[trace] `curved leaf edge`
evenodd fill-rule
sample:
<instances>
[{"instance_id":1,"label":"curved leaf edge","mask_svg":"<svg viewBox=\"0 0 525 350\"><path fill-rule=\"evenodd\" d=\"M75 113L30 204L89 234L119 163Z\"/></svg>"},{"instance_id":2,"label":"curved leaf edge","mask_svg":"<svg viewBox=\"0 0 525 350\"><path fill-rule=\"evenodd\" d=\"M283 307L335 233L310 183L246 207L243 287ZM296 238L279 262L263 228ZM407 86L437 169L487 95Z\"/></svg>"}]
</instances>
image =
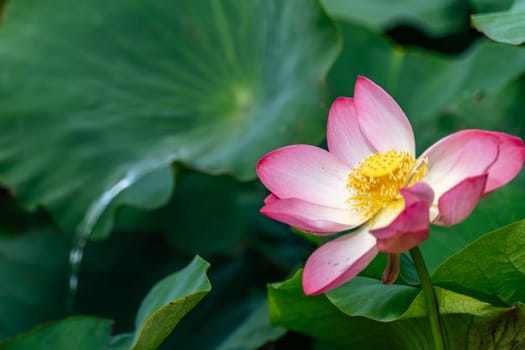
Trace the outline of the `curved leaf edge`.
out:
<instances>
[{"instance_id":1,"label":"curved leaf edge","mask_svg":"<svg viewBox=\"0 0 525 350\"><path fill-rule=\"evenodd\" d=\"M196 255L192 261L182 269L164 278L155 284L145 297L137 312L136 319L136 328L134 334L133 344L130 350L150 349L152 345L158 346L171 332L184 316L194 308L202 299L206 295L211 291L212 286L206 274L210 266L207 261ZM146 312L150 302L159 293L163 294L161 290L163 286L169 282L176 283L178 278L185 281L194 270L203 278L193 292L170 300L157 308L144 319L140 325L142 313ZM147 336L148 331L156 328L159 329L163 326L160 342L157 340L150 341ZM167 320L168 315L176 317L175 319ZM155 305L155 299L151 302ZM171 324L166 324L170 321Z\"/></svg>"}]
</instances>

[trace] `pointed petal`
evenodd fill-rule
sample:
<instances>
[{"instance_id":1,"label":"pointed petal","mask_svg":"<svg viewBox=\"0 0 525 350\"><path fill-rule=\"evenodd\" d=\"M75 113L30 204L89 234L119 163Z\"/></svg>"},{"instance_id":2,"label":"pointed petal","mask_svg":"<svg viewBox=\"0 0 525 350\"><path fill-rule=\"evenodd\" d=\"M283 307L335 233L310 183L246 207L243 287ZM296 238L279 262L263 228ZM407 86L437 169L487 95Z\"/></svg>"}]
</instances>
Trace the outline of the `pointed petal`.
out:
<instances>
[{"instance_id":1,"label":"pointed petal","mask_svg":"<svg viewBox=\"0 0 525 350\"><path fill-rule=\"evenodd\" d=\"M494 164L489 168L488 173L489 174L484 194L486 194L504 185L513 179L520 171L523 166L525 157L525 147L522 139L504 133L494 132L490 132L490 134L498 138L499 146L499 150L498 157Z\"/></svg>"},{"instance_id":2,"label":"pointed petal","mask_svg":"<svg viewBox=\"0 0 525 350\"><path fill-rule=\"evenodd\" d=\"M372 230L369 232L376 237L378 249L382 252L391 253L401 253L410 249L418 245L428 237L429 229L429 209L432 204L434 197L431 187L422 182L418 182L411 187L400 189L401 195L404 197L405 207L401 213L387 227Z\"/></svg>"},{"instance_id":3,"label":"pointed petal","mask_svg":"<svg viewBox=\"0 0 525 350\"><path fill-rule=\"evenodd\" d=\"M270 194L264 199L264 203L267 204L269 204L278 200L279 200L279 198L273 194L272 193Z\"/></svg>"},{"instance_id":4,"label":"pointed petal","mask_svg":"<svg viewBox=\"0 0 525 350\"><path fill-rule=\"evenodd\" d=\"M488 176L488 174L484 174L479 176L467 178L442 195L439 199L438 204L438 208L439 212L438 217L434 220L434 224L446 226L453 225L462 221L468 217L479 201L483 196Z\"/></svg>"},{"instance_id":5,"label":"pointed petal","mask_svg":"<svg viewBox=\"0 0 525 350\"><path fill-rule=\"evenodd\" d=\"M428 174L422 179L431 186L434 191L436 202L445 193L461 182L468 178L485 174L489 172L491 167L496 164L500 150L500 140L494 133L478 130L465 130L450 135L440 140L424 152L420 157L427 157L428 161Z\"/></svg>"},{"instance_id":6,"label":"pointed petal","mask_svg":"<svg viewBox=\"0 0 525 350\"><path fill-rule=\"evenodd\" d=\"M328 149L339 159L345 162L350 168L354 168L359 162L371 154L375 153L376 151L363 134L359 126L353 100L352 98L340 97L335 100L330 109L327 130L327 137Z\"/></svg>"},{"instance_id":7,"label":"pointed petal","mask_svg":"<svg viewBox=\"0 0 525 350\"><path fill-rule=\"evenodd\" d=\"M385 152L391 150L403 151L413 155L415 154L415 142L412 128L406 116L394 99L380 87L368 79L360 76L358 78L355 86L354 99L355 106L360 127L363 133L376 150L380 152Z\"/></svg>"},{"instance_id":8,"label":"pointed petal","mask_svg":"<svg viewBox=\"0 0 525 350\"><path fill-rule=\"evenodd\" d=\"M267 154L259 160L256 170L261 181L273 194L282 199L295 198L325 206L345 208L349 193L346 187L347 176L350 171L349 167L325 150L309 145L293 145L278 149Z\"/></svg>"},{"instance_id":9,"label":"pointed petal","mask_svg":"<svg viewBox=\"0 0 525 350\"><path fill-rule=\"evenodd\" d=\"M261 209L261 213L274 219L292 226L307 232L319 234L330 234L347 230L362 223L357 216L352 218L348 209L335 208L323 206L293 198L291 199L278 199L267 202L265 206Z\"/></svg>"},{"instance_id":10,"label":"pointed petal","mask_svg":"<svg viewBox=\"0 0 525 350\"><path fill-rule=\"evenodd\" d=\"M303 287L305 294L310 295L321 294L337 287L354 277L366 267L371 262L378 252L375 238L365 229L342 236L323 245L311 254L305 265L303 276Z\"/></svg>"}]
</instances>

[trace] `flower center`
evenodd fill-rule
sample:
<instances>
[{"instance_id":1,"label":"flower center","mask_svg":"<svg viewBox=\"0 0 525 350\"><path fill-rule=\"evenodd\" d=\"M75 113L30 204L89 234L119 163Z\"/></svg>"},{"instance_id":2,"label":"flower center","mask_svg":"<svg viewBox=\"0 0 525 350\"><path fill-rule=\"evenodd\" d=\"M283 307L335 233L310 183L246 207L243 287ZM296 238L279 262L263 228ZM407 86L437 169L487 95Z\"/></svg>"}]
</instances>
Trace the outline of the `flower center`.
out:
<instances>
[{"instance_id":1,"label":"flower center","mask_svg":"<svg viewBox=\"0 0 525 350\"><path fill-rule=\"evenodd\" d=\"M366 219L370 219L389 204L395 201L403 200L400 194L399 189L413 184L420 180L425 174L427 170L427 160L423 159L417 162L415 158L406 152L391 150L383 153L376 153L369 156L362 161L352 170L348 176L347 188L352 192L352 196L348 200L349 204L354 208Z\"/></svg>"}]
</instances>

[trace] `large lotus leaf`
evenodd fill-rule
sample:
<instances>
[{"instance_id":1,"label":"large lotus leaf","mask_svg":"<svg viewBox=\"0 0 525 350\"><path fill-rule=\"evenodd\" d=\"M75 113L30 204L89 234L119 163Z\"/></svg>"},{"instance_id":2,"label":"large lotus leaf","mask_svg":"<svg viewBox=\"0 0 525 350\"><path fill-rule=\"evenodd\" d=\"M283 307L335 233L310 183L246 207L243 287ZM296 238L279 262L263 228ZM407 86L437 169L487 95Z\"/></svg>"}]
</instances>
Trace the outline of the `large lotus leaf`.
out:
<instances>
[{"instance_id":1,"label":"large lotus leaf","mask_svg":"<svg viewBox=\"0 0 525 350\"><path fill-rule=\"evenodd\" d=\"M117 336L113 341L112 350L149 350L156 349L185 315L194 308L199 301L211 290L211 285L206 275L209 264L198 256L183 269L165 278L154 286L144 299L137 313L135 323L136 329L134 334Z\"/></svg>"},{"instance_id":2,"label":"large lotus leaf","mask_svg":"<svg viewBox=\"0 0 525 350\"><path fill-rule=\"evenodd\" d=\"M112 322L108 320L84 317L73 317L39 327L26 334L10 339L0 343L0 350L69 350L73 349L78 350L93 350L98 349L102 350L106 348L110 338Z\"/></svg>"},{"instance_id":3,"label":"large lotus leaf","mask_svg":"<svg viewBox=\"0 0 525 350\"><path fill-rule=\"evenodd\" d=\"M525 221L520 221L485 235L447 259L437 268L432 277L436 284L482 298L505 305L511 305L516 302L525 302L525 253Z\"/></svg>"},{"instance_id":4,"label":"large lotus leaf","mask_svg":"<svg viewBox=\"0 0 525 350\"><path fill-rule=\"evenodd\" d=\"M371 0L367 1L353 0L323 0L322 2L329 14L336 18L360 24L375 30L387 30L399 25L413 25L434 36L441 36L453 32L458 32L466 28L467 5L458 1L452 0L427 1L411 0L400 0L396 1L382 0Z\"/></svg>"},{"instance_id":5,"label":"large lotus leaf","mask_svg":"<svg viewBox=\"0 0 525 350\"><path fill-rule=\"evenodd\" d=\"M420 293L410 305L406 312L390 322L380 322L360 316L350 316L342 312L323 295L312 297L305 296L302 290L300 272L291 279L282 283L269 286L270 317L274 323L348 349L358 348L375 349L432 349L430 329L425 314L423 297ZM452 349L478 349L483 346L488 349L497 349L501 344L521 347L525 344L524 309L523 304L518 304L514 307L508 308L495 307L475 299L436 287L438 299L442 306L443 319ZM381 301L381 297L388 295L378 289L367 289L372 302ZM339 306L349 307L352 302L348 300ZM343 292L338 297L344 298ZM329 300L334 300L332 294Z\"/></svg>"},{"instance_id":6,"label":"large lotus leaf","mask_svg":"<svg viewBox=\"0 0 525 350\"><path fill-rule=\"evenodd\" d=\"M345 41L343 50L328 77L335 87L334 96L352 96L356 75L364 75L374 80L393 96L402 107L415 129L417 143L421 152L423 146L429 146L440 129L429 123L434 122L452 106L459 102L464 102L468 100L477 101L497 93L513 80L520 76L525 70L525 49L496 43L476 42L467 50L459 56L447 56L415 48L405 48L395 44L375 32L343 22L341 24ZM492 116L494 125L504 125L505 116ZM501 64L501 57L505 57L505 64ZM468 119L466 115L457 118Z\"/></svg>"},{"instance_id":7,"label":"large lotus leaf","mask_svg":"<svg viewBox=\"0 0 525 350\"><path fill-rule=\"evenodd\" d=\"M215 173L231 173L242 179L254 178L256 160L267 151L286 144L302 142L315 143L321 139L325 124L327 108L324 77L339 50L338 33L335 26L315 1L239 1L191 0L174 2L165 0L144 1L60 0L22 0L10 2L0 35L0 179L29 206L42 205L48 207L62 225L71 231L81 222L89 207L98 217L114 198L150 172L169 167L172 162L181 161L199 169ZM135 201L147 206L149 188L144 185Z\"/></svg>"},{"instance_id":8,"label":"large lotus leaf","mask_svg":"<svg viewBox=\"0 0 525 350\"><path fill-rule=\"evenodd\" d=\"M525 42L525 1L521 0L516 0L510 10L491 13L486 13L474 15L472 17L472 22L475 27L490 38L496 41L509 44L518 45Z\"/></svg>"},{"instance_id":9,"label":"large lotus leaf","mask_svg":"<svg viewBox=\"0 0 525 350\"><path fill-rule=\"evenodd\" d=\"M71 242L71 237L63 234L58 234L47 228L42 227L14 236L0 239L0 339L23 332L51 319L57 319L66 316L66 307L67 293L66 284L68 272L67 264L68 260L68 253Z\"/></svg>"}]
</instances>

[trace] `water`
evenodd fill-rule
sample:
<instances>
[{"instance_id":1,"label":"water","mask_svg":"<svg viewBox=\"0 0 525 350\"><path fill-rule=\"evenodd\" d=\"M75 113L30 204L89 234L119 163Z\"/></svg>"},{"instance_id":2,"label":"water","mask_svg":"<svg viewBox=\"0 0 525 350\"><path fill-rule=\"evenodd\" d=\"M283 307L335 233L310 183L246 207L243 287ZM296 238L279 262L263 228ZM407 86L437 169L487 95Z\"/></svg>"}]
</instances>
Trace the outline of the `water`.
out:
<instances>
[{"instance_id":1,"label":"water","mask_svg":"<svg viewBox=\"0 0 525 350\"><path fill-rule=\"evenodd\" d=\"M70 274L68 286L69 290L68 299L68 310L71 314L73 312L74 304L78 287L78 280L79 272L85 247L88 239L77 237L74 242L69 255L70 270Z\"/></svg>"},{"instance_id":2,"label":"water","mask_svg":"<svg viewBox=\"0 0 525 350\"><path fill-rule=\"evenodd\" d=\"M78 288L79 273L85 248L90 238L97 223L104 212L118 195L135 183L140 176L135 172L130 172L123 178L114 185L108 189L92 204L80 225L77 228L74 241L69 255L70 273L68 286L69 290L68 299L68 308L71 314L74 308L74 304Z\"/></svg>"},{"instance_id":3,"label":"water","mask_svg":"<svg viewBox=\"0 0 525 350\"><path fill-rule=\"evenodd\" d=\"M178 154L151 155L141 162L134 164L132 169L128 170L124 176L112 186L106 189L91 205L88 209L82 221L78 226L75 233L75 238L69 255L70 273L68 284L68 311L73 314L75 299L77 294L79 281L79 275L85 248L93 233L95 227L104 213L118 196L124 191L152 172L162 169L171 165L174 158L188 158L187 149L178 149Z\"/></svg>"}]
</instances>

